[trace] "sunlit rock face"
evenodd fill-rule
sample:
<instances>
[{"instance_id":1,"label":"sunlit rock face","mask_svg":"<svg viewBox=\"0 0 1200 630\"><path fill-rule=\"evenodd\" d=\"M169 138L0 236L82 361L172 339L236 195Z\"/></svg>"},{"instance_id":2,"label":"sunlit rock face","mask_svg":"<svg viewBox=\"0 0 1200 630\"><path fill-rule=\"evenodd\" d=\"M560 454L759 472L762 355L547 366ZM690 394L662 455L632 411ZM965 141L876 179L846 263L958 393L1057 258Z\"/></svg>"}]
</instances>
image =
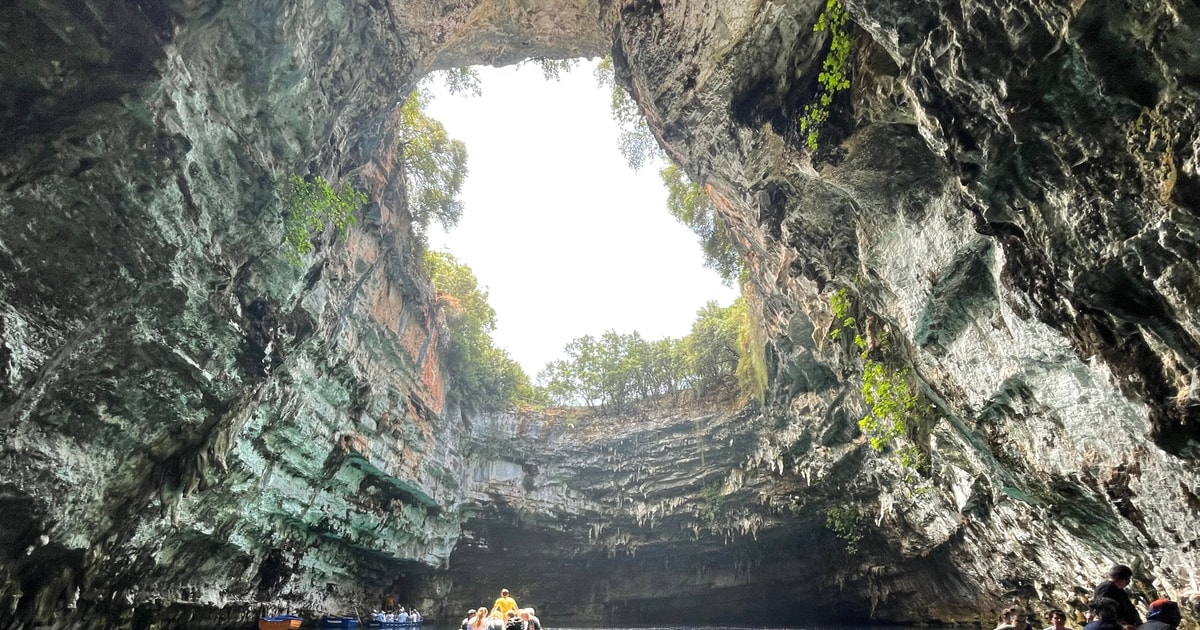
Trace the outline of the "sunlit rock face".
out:
<instances>
[{"instance_id":1,"label":"sunlit rock face","mask_svg":"<svg viewBox=\"0 0 1200 630\"><path fill-rule=\"evenodd\" d=\"M413 54L403 50L387 6L342 2L170 3L11 3L0 10L4 50L0 218L0 378L2 594L4 617L60 624L84 616L120 623L162 618L226 624L260 608L334 610L377 594L410 567L441 565L458 539L460 462L438 361L438 333L428 285L417 279L406 231L393 111L408 89ZM293 173L353 181L377 200L345 241L321 236L321 256L296 269L285 261L278 181Z\"/></svg>"},{"instance_id":2,"label":"sunlit rock face","mask_svg":"<svg viewBox=\"0 0 1200 630\"><path fill-rule=\"evenodd\" d=\"M1196 585L1198 384L1197 167L1198 9L1193 3L908 3L851 2L854 88L836 99L814 156L795 128L824 56L809 28L824 3L709 3L626 10L614 50L664 146L724 206L742 241L779 364L770 414L781 414L788 429L773 436L784 475L800 474L818 492L836 488L869 509L880 545L824 577L871 596L877 614L894 619L960 619L1014 596L1049 603L1065 602L1115 560L1138 566L1145 592L1183 597ZM847 480L830 474L864 448L861 440L817 440L838 423L863 415L857 350L847 339L832 341L828 294L842 287L858 302L860 329L911 370L935 411L930 472L906 483L896 458L869 454ZM838 375L838 384L813 383L812 365L826 365Z\"/></svg>"},{"instance_id":3,"label":"sunlit rock face","mask_svg":"<svg viewBox=\"0 0 1200 630\"><path fill-rule=\"evenodd\" d=\"M15 2L0 11L0 263L0 623L230 626L265 610L348 612L374 607L385 590L453 620L506 586L552 623L802 623L809 620L988 621L1002 602L1066 606L1113 561L1136 566L1142 593L1186 598L1196 590L1197 499L1197 206L1200 202L1200 136L1196 126L1200 13L1194 3L850 3L853 89L836 98L814 154L795 127L813 93L828 39L811 31L824 2L267 2ZM627 417L481 416L458 409L438 357L443 344L431 289L417 271L404 195L397 103L427 70L461 65L609 53L664 147L710 194L736 232L766 330L772 385L763 411L673 401ZM833 340L829 294L846 288L865 336L911 372L936 420L920 440L932 453L927 470L907 470L860 435L862 363L849 337ZM300 269L285 262L279 180L295 172L354 182L375 201L344 240L329 230ZM837 507L865 514L855 554L825 524Z\"/></svg>"}]
</instances>

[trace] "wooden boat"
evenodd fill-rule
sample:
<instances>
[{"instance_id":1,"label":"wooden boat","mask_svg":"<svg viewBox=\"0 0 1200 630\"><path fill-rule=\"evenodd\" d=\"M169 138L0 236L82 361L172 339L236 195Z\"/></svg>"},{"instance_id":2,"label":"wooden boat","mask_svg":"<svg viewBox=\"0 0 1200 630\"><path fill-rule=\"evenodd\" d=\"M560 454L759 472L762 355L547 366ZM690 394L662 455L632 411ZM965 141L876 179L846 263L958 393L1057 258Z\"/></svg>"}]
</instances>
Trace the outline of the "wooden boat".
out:
<instances>
[{"instance_id":1,"label":"wooden boat","mask_svg":"<svg viewBox=\"0 0 1200 630\"><path fill-rule=\"evenodd\" d=\"M402 629L417 629L422 628L423 620L414 621L394 621L378 618L372 618L367 623L368 628Z\"/></svg>"},{"instance_id":2,"label":"wooden boat","mask_svg":"<svg viewBox=\"0 0 1200 630\"><path fill-rule=\"evenodd\" d=\"M302 623L302 618L294 615L278 615L268 617L260 618L258 625L259 630L294 630L300 628Z\"/></svg>"},{"instance_id":3,"label":"wooden boat","mask_svg":"<svg viewBox=\"0 0 1200 630\"><path fill-rule=\"evenodd\" d=\"M319 627L323 630L350 630L359 627L359 621L357 617L326 616L319 621Z\"/></svg>"}]
</instances>

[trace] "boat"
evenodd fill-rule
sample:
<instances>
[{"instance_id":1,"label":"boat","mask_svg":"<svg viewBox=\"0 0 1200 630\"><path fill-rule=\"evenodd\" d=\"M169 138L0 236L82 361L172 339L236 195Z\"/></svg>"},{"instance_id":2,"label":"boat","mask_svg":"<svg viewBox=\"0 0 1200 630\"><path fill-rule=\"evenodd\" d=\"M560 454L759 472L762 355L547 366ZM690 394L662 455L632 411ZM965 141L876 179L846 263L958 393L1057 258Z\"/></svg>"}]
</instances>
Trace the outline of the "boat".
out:
<instances>
[{"instance_id":1,"label":"boat","mask_svg":"<svg viewBox=\"0 0 1200 630\"><path fill-rule=\"evenodd\" d=\"M366 625L370 628L403 629L414 629L421 628L423 623L423 618L416 621L400 621L396 620L396 616L392 614L374 612L371 616Z\"/></svg>"},{"instance_id":2,"label":"boat","mask_svg":"<svg viewBox=\"0 0 1200 630\"><path fill-rule=\"evenodd\" d=\"M323 630L349 630L359 627L359 621L357 617L325 616L319 622L319 628Z\"/></svg>"},{"instance_id":3,"label":"boat","mask_svg":"<svg viewBox=\"0 0 1200 630\"><path fill-rule=\"evenodd\" d=\"M370 628L385 628L389 629L422 628L423 620L414 622L408 621L403 622L395 621L388 621L376 619L370 619L366 625Z\"/></svg>"},{"instance_id":4,"label":"boat","mask_svg":"<svg viewBox=\"0 0 1200 630\"><path fill-rule=\"evenodd\" d=\"M300 628L302 623L302 618L294 615L278 615L274 616L260 618L258 625L259 630L294 630Z\"/></svg>"}]
</instances>

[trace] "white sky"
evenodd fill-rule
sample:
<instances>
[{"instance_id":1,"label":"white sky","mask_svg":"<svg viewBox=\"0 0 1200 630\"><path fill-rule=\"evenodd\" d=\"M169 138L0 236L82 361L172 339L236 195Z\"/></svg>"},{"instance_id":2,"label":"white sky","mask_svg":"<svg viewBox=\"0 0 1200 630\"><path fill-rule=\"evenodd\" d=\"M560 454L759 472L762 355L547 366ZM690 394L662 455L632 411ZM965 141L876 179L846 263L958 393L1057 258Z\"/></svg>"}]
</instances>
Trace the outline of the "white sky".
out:
<instances>
[{"instance_id":1,"label":"white sky","mask_svg":"<svg viewBox=\"0 0 1200 630\"><path fill-rule=\"evenodd\" d=\"M461 197L466 207L459 225L448 234L431 225L430 248L449 252L472 269L496 311L498 323L492 339L521 365L532 380L550 360L561 358L564 344L586 334L599 335L610 329L624 334L638 331L646 340L686 336L698 310L711 299L727 307L737 296L736 290L724 286L715 272L706 269L696 236L671 216L666 209L666 193L655 163L634 174L618 151L618 130L610 115L608 91L598 86L592 71L597 61L586 61L558 81L545 81L538 66L497 68L479 67L483 97L447 95L438 85L427 113L444 124L450 136L465 141L469 172Z\"/></svg>"}]
</instances>

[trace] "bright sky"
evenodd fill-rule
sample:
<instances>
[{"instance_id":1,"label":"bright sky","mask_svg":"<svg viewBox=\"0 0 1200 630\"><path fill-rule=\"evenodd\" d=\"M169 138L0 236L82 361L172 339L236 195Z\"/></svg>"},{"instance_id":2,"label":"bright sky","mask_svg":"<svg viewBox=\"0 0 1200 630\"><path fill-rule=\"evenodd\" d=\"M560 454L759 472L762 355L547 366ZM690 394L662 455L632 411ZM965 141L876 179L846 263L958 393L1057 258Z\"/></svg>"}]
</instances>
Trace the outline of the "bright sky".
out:
<instances>
[{"instance_id":1,"label":"bright sky","mask_svg":"<svg viewBox=\"0 0 1200 630\"><path fill-rule=\"evenodd\" d=\"M449 252L473 270L497 314L498 324L492 336L534 380L546 363L562 357L562 348L571 340L587 334L598 335L610 329L625 334L637 331L647 340L686 336L698 310L711 299L727 307L738 292L723 285L716 273L705 268L696 235L669 215L657 163L634 174L618 150L618 131L609 111L609 92L598 86L592 71L597 61L587 61L557 81L546 81L537 66L497 68L479 67L483 97L451 96L438 87L426 113L444 124L449 134L467 145L469 174L461 197L466 207L459 225L448 234L431 225L430 248Z\"/></svg>"}]
</instances>

